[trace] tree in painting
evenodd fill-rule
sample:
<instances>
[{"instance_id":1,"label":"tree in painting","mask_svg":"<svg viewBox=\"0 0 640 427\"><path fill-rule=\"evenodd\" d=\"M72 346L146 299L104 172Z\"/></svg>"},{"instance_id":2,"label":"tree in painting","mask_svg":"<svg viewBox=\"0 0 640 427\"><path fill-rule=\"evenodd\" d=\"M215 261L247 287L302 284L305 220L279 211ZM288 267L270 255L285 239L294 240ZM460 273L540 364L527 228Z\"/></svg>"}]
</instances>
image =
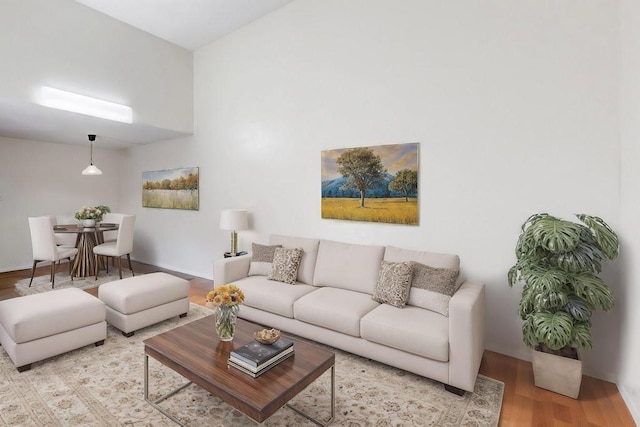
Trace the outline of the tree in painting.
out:
<instances>
[{"instance_id":1,"label":"tree in painting","mask_svg":"<svg viewBox=\"0 0 640 427\"><path fill-rule=\"evenodd\" d=\"M405 198L405 202L408 202L408 197L412 194L417 193L418 182L417 171L407 169L402 170L398 171L393 180L389 184L389 189L401 193Z\"/></svg>"},{"instance_id":2,"label":"tree in painting","mask_svg":"<svg viewBox=\"0 0 640 427\"><path fill-rule=\"evenodd\" d=\"M383 179L386 171L379 156L374 153L372 149L365 147L360 147L347 150L338 157L336 161L338 165L338 172L348 179L343 186L344 189L357 189L360 193L360 207L365 207L365 194L367 189L372 188L379 184Z\"/></svg>"}]
</instances>

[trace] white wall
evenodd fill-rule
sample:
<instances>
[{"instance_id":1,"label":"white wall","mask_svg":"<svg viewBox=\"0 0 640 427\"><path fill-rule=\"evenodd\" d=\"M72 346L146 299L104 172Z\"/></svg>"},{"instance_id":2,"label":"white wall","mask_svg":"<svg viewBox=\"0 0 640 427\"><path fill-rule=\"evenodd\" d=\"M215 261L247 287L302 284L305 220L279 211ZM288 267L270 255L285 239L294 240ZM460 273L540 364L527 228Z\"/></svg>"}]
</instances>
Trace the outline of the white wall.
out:
<instances>
[{"instance_id":1,"label":"white wall","mask_svg":"<svg viewBox=\"0 0 640 427\"><path fill-rule=\"evenodd\" d=\"M21 140L0 137L0 236L2 236L0 247L0 272L9 271L31 267L32 261L30 234L27 218L31 216L50 215L73 215L81 206L109 205L115 213L120 207L118 196L119 179L119 170L123 160L123 151L94 149L94 162L104 173L99 176L84 176L80 174L89 162L89 147Z\"/></svg>"},{"instance_id":2,"label":"white wall","mask_svg":"<svg viewBox=\"0 0 640 427\"><path fill-rule=\"evenodd\" d=\"M0 99L29 103L36 102L40 86L45 85L130 106L134 109L134 123L191 133L193 128L192 69L192 56L191 52L120 22L71 0L3 0L0 4L0 51L2 55L0 70Z\"/></svg>"},{"instance_id":3,"label":"white wall","mask_svg":"<svg viewBox=\"0 0 640 427\"><path fill-rule=\"evenodd\" d=\"M620 327L621 333L619 388L635 419L640 422L640 372L637 362L640 351L640 312L637 308L637 303L640 299L640 266L637 261L640 251L640 169L637 164L640 160L640 87L640 3L634 0L622 0L621 5L621 38L622 42L621 97L622 137L621 190L621 224L623 269L622 274L626 286L618 296L618 308L623 314Z\"/></svg>"},{"instance_id":4,"label":"white wall","mask_svg":"<svg viewBox=\"0 0 640 427\"><path fill-rule=\"evenodd\" d=\"M133 149L128 169L134 182L144 170L186 166L200 166L201 209L197 213L139 209L138 231L145 234L144 247L137 246L137 257L211 278L212 259L228 249L228 233L218 230L219 211L225 208L247 208L252 214L252 231L240 233L240 249L249 249L252 241L265 242L271 232L356 242L382 244L460 254L465 276L487 284L487 348L526 359L529 353L521 342L520 321L516 315L520 289L509 289L505 274L515 260L513 251L521 223L532 213L544 211L565 217L581 212L602 216L616 230L619 225L619 26L616 6L600 0L515 2L506 0L445 2L417 0L399 3L386 0L299 0L196 52L194 59L194 138ZM326 220L320 219L320 152L325 149L404 142L420 142L420 223L418 227ZM585 355L586 374L616 381L620 367L621 311L594 315L595 350ZM624 290L615 263L605 273L617 295ZM122 181L123 199L139 201L139 190Z\"/></svg>"}]
</instances>

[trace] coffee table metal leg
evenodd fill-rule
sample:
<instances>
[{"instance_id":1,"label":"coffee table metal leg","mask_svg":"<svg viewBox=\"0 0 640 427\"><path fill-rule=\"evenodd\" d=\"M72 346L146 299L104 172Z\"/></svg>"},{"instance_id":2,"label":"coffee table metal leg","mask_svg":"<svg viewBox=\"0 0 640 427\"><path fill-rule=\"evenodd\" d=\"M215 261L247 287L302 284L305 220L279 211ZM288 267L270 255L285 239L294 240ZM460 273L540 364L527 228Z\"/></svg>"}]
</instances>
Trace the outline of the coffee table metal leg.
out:
<instances>
[{"instance_id":1,"label":"coffee table metal leg","mask_svg":"<svg viewBox=\"0 0 640 427\"><path fill-rule=\"evenodd\" d=\"M288 407L309 420L318 425L324 427L330 424L333 420L335 416L335 364L331 368L331 403L330 401L331 409L331 414L329 419L324 422L318 420L306 413L298 409L287 403L286 406Z\"/></svg>"},{"instance_id":2,"label":"coffee table metal leg","mask_svg":"<svg viewBox=\"0 0 640 427\"><path fill-rule=\"evenodd\" d=\"M185 427L177 418L161 408L158 404L163 401L189 386L193 382L189 382L166 394L153 401L149 399L149 378L148 380L149 368L148 366L149 362L149 356L145 353L144 366L144 399L152 406L164 415L180 426Z\"/></svg>"},{"instance_id":3,"label":"coffee table metal leg","mask_svg":"<svg viewBox=\"0 0 640 427\"><path fill-rule=\"evenodd\" d=\"M186 427L181 421L174 416L163 409L158 404L192 384L190 381L186 383L174 390L152 401L149 398L149 357L146 353L144 356L144 399L154 408L177 424L183 427ZM331 410L331 414L329 419L323 422L318 420L304 412L287 403L286 406L307 419L320 426L324 427L330 424L335 419L335 365L331 365L331 399L330 404ZM260 425L263 423L257 423Z\"/></svg>"}]
</instances>

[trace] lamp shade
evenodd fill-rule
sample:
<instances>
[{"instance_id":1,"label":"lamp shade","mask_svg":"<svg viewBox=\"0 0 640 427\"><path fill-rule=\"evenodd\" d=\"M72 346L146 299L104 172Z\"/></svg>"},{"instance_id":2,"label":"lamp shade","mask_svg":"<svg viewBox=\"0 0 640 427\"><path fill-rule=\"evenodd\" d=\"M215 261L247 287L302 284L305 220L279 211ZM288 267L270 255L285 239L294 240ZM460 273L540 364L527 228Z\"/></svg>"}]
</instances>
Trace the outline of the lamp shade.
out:
<instances>
[{"instance_id":1,"label":"lamp shade","mask_svg":"<svg viewBox=\"0 0 640 427\"><path fill-rule=\"evenodd\" d=\"M222 210L220 217L220 229L225 230L230 230L234 231L239 230L244 230L248 228L248 215L246 210L240 210L230 209L228 210Z\"/></svg>"},{"instance_id":2,"label":"lamp shade","mask_svg":"<svg viewBox=\"0 0 640 427\"><path fill-rule=\"evenodd\" d=\"M94 165L92 164L91 164L85 168L82 172L82 175L101 175L102 173L102 171Z\"/></svg>"}]
</instances>

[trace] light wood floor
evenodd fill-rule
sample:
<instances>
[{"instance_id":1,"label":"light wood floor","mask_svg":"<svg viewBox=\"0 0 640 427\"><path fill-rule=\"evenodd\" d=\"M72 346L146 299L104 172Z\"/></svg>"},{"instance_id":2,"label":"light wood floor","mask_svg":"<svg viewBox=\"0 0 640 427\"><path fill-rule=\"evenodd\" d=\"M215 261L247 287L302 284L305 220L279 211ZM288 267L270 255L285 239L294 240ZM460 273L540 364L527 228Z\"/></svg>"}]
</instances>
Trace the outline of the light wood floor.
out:
<instances>
[{"instance_id":1,"label":"light wood floor","mask_svg":"<svg viewBox=\"0 0 640 427\"><path fill-rule=\"evenodd\" d=\"M585 376L583 378L580 395L577 400L538 388L533 385L533 376L531 363L490 351L485 351L480 369L480 374L505 382L505 388L500 422L500 426L608 426L623 427L636 426L615 384ZM134 262L134 270L138 273L148 273L158 271L165 271L190 280L191 288L190 298L193 303L204 305L206 293L213 287L213 281L166 270L150 265ZM20 279L30 277L30 269L11 272L0 273L0 300L18 296L13 289L13 284ZM50 267L46 266L38 269L36 275L47 275ZM64 264L58 267L58 271L68 271Z\"/></svg>"}]
</instances>

